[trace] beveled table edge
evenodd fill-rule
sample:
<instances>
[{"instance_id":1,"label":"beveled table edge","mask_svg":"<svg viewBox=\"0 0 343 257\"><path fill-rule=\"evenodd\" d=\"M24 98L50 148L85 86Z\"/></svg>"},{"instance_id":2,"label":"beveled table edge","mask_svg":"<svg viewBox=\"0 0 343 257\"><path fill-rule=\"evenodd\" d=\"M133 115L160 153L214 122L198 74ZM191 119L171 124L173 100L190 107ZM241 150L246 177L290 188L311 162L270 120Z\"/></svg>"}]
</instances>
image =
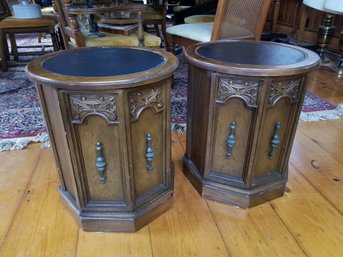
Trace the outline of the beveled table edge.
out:
<instances>
[{"instance_id":1,"label":"beveled table edge","mask_svg":"<svg viewBox=\"0 0 343 257\"><path fill-rule=\"evenodd\" d=\"M74 86L79 86L91 89L91 88L95 86L99 89L104 88L105 90L109 86L116 86L116 88L128 88L136 86L138 84L142 84L153 83L155 80L158 81L168 77L176 70L179 64L178 58L174 55L161 49L154 49L146 47L131 47L118 46L114 47L86 47L89 48L129 48L152 52L161 55L166 60L165 63L155 68L140 72L124 75L100 77L67 76L51 72L43 68L42 65L44 61L55 56L56 55L61 54L61 51L48 54L37 58L33 60L26 66L25 71L30 79L38 83L42 83L46 85L57 86L61 88L70 88ZM62 51L64 52L75 51L75 48Z\"/></svg>"},{"instance_id":2,"label":"beveled table edge","mask_svg":"<svg viewBox=\"0 0 343 257\"><path fill-rule=\"evenodd\" d=\"M275 44L298 50L304 53L308 57L301 61L296 63L285 65L270 66L264 65L258 65L240 64L217 61L207 58L201 56L196 53L197 49L204 45L211 44L216 44L226 42L236 42L239 40L219 40L215 41L195 44L188 47L185 52L185 56L188 62L198 67L222 73L246 76L264 76L268 77L293 75L302 74L310 71L314 68L319 66L320 62L320 57L314 52L310 50L297 46L280 43L261 41L252 41L258 44Z\"/></svg>"}]
</instances>

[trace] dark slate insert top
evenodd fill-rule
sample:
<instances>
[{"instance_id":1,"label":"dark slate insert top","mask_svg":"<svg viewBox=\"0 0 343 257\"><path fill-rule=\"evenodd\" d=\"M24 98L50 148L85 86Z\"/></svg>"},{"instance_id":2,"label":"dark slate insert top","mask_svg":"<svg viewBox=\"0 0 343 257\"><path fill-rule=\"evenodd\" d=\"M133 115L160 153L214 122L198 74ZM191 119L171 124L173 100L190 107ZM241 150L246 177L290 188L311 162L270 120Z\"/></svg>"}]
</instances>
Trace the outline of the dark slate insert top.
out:
<instances>
[{"instance_id":1,"label":"dark slate insert top","mask_svg":"<svg viewBox=\"0 0 343 257\"><path fill-rule=\"evenodd\" d=\"M87 77L101 77L127 75L147 71L163 65L166 61L164 57L151 51L131 48L102 48L82 48L69 51L63 52L50 58L43 62L42 67L48 71L61 75Z\"/></svg>"},{"instance_id":2,"label":"dark slate insert top","mask_svg":"<svg viewBox=\"0 0 343 257\"><path fill-rule=\"evenodd\" d=\"M274 66L295 64L306 59L307 55L301 51L288 46L275 43L251 42L246 42L239 41L235 42L218 42L206 44L199 47L195 52L200 56L210 60L234 64L249 65Z\"/></svg>"}]
</instances>

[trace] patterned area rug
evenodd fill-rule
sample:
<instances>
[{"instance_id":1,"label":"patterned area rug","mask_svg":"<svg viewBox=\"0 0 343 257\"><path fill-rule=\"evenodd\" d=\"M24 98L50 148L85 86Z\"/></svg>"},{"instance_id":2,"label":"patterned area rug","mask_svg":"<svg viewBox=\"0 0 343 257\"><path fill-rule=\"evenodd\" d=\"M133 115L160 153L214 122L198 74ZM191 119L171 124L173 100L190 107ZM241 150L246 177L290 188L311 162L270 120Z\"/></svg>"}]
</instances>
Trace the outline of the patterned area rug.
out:
<instances>
[{"instance_id":1,"label":"patterned area rug","mask_svg":"<svg viewBox=\"0 0 343 257\"><path fill-rule=\"evenodd\" d=\"M11 68L9 72L4 73L0 73L0 151L21 149L31 142L42 142L48 145L48 138L46 132L44 121L39 104L37 93L33 83L27 79L22 66L18 68Z\"/></svg>"},{"instance_id":2,"label":"patterned area rug","mask_svg":"<svg viewBox=\"0 0 343 257\"><path fill-rule=\"evenodd\" d=\"M10 69L8 73L0 73L0 151L22 149L30 142L42 142L47 146L49 144L44 122L34 84L26 78L24 71L24 67L19 67ZM181 58L179 67L174 76L174 80L171 103L172 109L172 129L178 131L182 132L186 130L187 104L187 65ZM316 96L311 93L307 93L305 99L300 119L304 121L315 121L327 119L337 119L343 116L343 105L335 106Z\"/></svg>"},{"instance_id":3,"label":"patterned area rug","mask_svg":"<svg viewBox=\"0 0 343 257\"><path fill-rule=\"evenodd\" d=\"M187 93L188 73L188 66L181 58L180 64L177 70L174 75L173 87L172 91L171 104L171 116L172 130L185 131L186 126L187 108Z\"/></svg>"},{"instance_id":4,"label":"patterned area rug","mask_svg":"<svg viewBox=\"0 0 343 257\"><path fill-rule=\"evenodd\" d=\"M341 118L342 115L343 117L343 105L342 103L336 106L311 93L312 92L307 92L305 96L304 102L303 104L302 111L299 118L300 121L317 121L324 120L337 119Z\"/></svg>"}]
</instances>

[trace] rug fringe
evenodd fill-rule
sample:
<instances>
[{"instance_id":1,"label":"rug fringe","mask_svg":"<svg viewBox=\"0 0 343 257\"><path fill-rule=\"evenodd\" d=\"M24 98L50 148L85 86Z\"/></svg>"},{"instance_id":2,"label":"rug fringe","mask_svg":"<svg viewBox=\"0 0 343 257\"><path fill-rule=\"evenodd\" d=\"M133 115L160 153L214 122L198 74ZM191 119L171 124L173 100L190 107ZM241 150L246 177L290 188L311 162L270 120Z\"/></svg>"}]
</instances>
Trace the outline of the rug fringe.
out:
<instances>
[{"instance_id":1,"label":"rug fringe","mask_svg":"<svg viewBox=\"0 0 343 257\"><path fill-rule=\"evenodd\" d=\"M343 115L343 103L337 105L336 109L332 110L319 111L313 112L301 112L300 117L300 121L310 122L314 121L329 120L336 119L340 119Z\"/></svg>"},{"instance_id":2,"label":"rug fringe","mask_svg":"<svg viewBox=\"0 0 343 257\"><path fill-rule=\"evenodd\" d=\"M49 138L47 133L43 133L33 137L27 137L8 139L0 139L0 152L3 151L19 150L24 148L31 142L39 142L43 143L42 147L46 148L51 146L50 145Z\"/></svg>"}]
</instances>

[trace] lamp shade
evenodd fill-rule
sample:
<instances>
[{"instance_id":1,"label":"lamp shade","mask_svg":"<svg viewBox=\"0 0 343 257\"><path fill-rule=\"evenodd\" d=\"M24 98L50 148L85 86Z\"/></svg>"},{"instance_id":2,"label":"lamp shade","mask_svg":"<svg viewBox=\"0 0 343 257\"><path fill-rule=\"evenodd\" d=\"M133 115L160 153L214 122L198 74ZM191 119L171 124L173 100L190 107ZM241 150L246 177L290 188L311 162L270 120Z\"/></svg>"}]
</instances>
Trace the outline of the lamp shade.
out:
<instances>
[{"instance_id":1,"label":"lamp shade","mask_svg":"<svg viewBox=\"0 0 343 257\"><path fill-rule=\"evenodd\" d=\"M304 0L303 3L305 5L321 11L325 11L324 6L325 0ZM337 1L341 1L343 0L339 0ZM334 0L333 2L335 2Z\"/></svg>"},{"instance_id":2,"label":"lamp shade","mask_svg":"<svg viewBox=\"0 0 343 257\"><path fill-rule=\"evenodd\" d=\"M324 4L324 7L325 11L332 13L339 14L343 14L343 0L326 0Z\"/></svg>"}]
</instances>

